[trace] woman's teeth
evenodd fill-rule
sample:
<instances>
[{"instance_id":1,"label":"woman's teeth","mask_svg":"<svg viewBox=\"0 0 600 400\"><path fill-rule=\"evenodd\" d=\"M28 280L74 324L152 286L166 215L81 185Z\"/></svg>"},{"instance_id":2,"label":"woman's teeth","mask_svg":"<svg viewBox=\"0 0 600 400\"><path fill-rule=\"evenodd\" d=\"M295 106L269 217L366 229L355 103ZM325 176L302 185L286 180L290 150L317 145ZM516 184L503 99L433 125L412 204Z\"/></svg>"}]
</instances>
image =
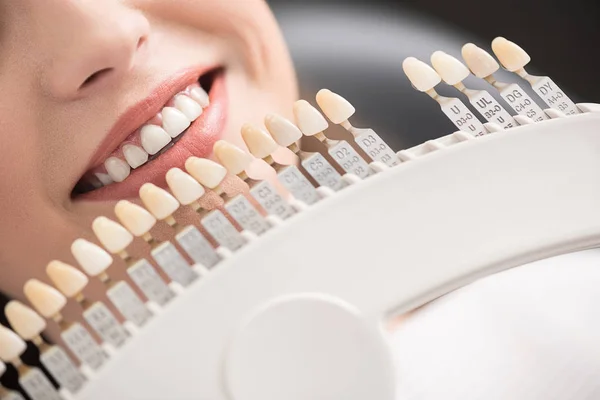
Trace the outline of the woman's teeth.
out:
<instances>
[{"instance_id":1,"label":"woman's teeth","mask_svg":"<svg viewBox=\"0 0 600 400\"><path fill-rule=\"evenodd\" d=\"M193 122L203 114L203 108L209 107L209 97L206 91L196 84L175 96L150 123L143 126L128 138L120 148L104 161L103 165L92 170L92 174L88 174L89 179L83 186L98 188L117 182L122 182L130 175L131 169L135 169L150 161L163 149L176 138L186 131Z\"/></svg>"}]
</instances>

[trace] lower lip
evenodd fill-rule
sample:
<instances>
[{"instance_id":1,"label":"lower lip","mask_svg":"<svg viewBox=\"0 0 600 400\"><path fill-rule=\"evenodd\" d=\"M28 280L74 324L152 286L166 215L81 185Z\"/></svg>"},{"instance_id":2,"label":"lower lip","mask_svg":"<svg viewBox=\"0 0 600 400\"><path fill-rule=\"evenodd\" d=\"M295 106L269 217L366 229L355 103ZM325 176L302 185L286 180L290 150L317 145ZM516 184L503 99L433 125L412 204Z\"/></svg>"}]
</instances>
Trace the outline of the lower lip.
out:
<instances>
[{"instance_id":1,"label":"lower lip","mask_svg":"<svg viewBox=\"0 0 600 400\"><path fill-rule=\"evenodd\" d=\"M193 122L180 139L165 152L151 162L136 169L121 183L114 183L107 186L79 196L76 200L95 201L105 201L137 198L140 186L149 182L161 187L166 187L165 175L169 169L176 167L183 168L186 160L192 156L206 158L211 157L214 143L222 137L224 128L227 120L228 102L225 80L225 73L218 75L213 83L210 93L210 106L205 109L200 117Z\"/></svg>"}]
</instances>

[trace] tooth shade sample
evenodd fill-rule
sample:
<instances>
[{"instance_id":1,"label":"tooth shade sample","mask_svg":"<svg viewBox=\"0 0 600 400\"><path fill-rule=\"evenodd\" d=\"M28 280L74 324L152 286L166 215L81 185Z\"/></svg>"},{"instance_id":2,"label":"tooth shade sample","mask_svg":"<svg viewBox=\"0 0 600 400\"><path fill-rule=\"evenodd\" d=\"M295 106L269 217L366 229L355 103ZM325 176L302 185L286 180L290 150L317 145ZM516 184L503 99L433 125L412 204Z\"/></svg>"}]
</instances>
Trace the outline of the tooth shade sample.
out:
<instances>
[{"instance_id":1,"label":"tooth shade sample","mask_svg":"<svg viewBox=\"0 0 600 400\"><path fill-rule=\"evenodd\" d=\"M226 141L221 140L216 142L213 148L213 151L218 161L231 173L237 175L245 171L249 166L253 160L253 158L250 154L238 147Z\"/></svg>"},{"instance_id":2,"label":"tooth shade sample","mask_svg":"<svg viewBox=\"0 0 600 400\"><path fill-rule=\"evenodd\" d=\"M444 82L450 85L455 85L461 82L470 75L470 70L459 60L441 51L435 51L431 57L431 63Z\"/></svg>"},{"instance_id":3,"label":"tooth shade sample","mask_svg":"<svg viewBox=\"0 0 600 400\"><path fill-rule=\"evenodd\" d=\"M177 109L183 113L188 120L193 121L201 115L203 111L201 106L195 101L189 97L185 95L179 95L175 97L174 105L176 109Z\"/></svg>"},{"instance_id":4,"label":"tooth shade sample","mask_svg":"<svg viewBox=\"0 0 600 400\"><path fill-rule=\"evenodd\" d=\"M183 205L188 205L196 201L205 194L205 190L203 186L191 176L178 168L173 168L166 173L166 180L168 185L175 198Z\"/></svg>"},{"instance_id":5,"label":"tooth shade sample","mask_svg":"<svg viewBox=\"0 0 600 400\"><path fill-rule=\"evenodd\" d=\"M157 153L167 145L171 142L171 136L162 128L158 126L154 125L146 125L141 128L140 134L142 147L148 154L153 155Z\"/></svg>"},{"instance_id":6,"label":"tooth shade sample","mask_svg":"<svg viewBox=\"0 0 600 400\"><path fill-rule=\"evenodd\" d=\"M131 169L128 163L116 157L109 157L104 163L105 168L107 172L111 179L115 182L121 182L125 180L129 175Z\"/></svg>"},{"instance_id":7,"label":"tooth shade sample","mask_svg":"<svg viewBox=\"0 0 600 400\"><path fill-rule=\"evenodd\" d=\"M1 325L0 326L0 359L5 362L11 362L19 359L21 355L26 349L26 344L16 333L9 329Z\"/></svg>"},{"instance_id":8,"label":"tooth shade sample","mask_svg":"<svg viewBox=\"0 0 600 400\"><path fill-rule=\"evenodd\" d=\"M150 183L146 183L140 188L139 193L141 199L144 205L156 219L162 220L172 215L180 206L179 202L169 193L165 190L160 188L155 185Z\"/></svg>"},{"instance_id":9,"label":"tooth shade sample","mask_svg":"<svg viewBox=\"0 0 600 400\"><path fill-rule=\"evenodd\" d=\"M495 73L499 68L498 62L486 51L471 43L463 45L462 52L462 56L472 73L479 78L485 78Z\"/></svg>"},{"instance_id":10,"label":"tooth shade sample","mask_svg":"<svg viewBox=\"0 0 600 400\"><path fill-rule=\"evenodd\" d=\"M39 313L46 318L51 318L60 313L66 304L66 298L55 288L36 279L30 279L24 286L24 293L28 300L37 311Z\"/></svg>"},{"instance_id":11,"label":"tooth shade sample","mask_svg":"<svg viewBox=\"0 0 600 400\"><path fill-rule=\"evenodd\" d=\"M76 268L63 262L57 260L53 260L47 265L46 272L52 281L55 287L59 289L59 291L67 297L71 298L80 293L87 285L89 281L86 275Z\"/></svg>"},{"instance_id":12,"label":"tooth shade sample","mask_svg":"<svg viewBox=\"0 0 600 400\"><path fill-rule=\"evenodd\" d=\"M301 139L302 133L296 125L282 116L275 114L268 114L265 118L265 125L273 138L280 146L287 147L293 144Z\"/></svg>"},{"instance_id":13,"label":"tooth shade sample","mask_svg":"<svg viewBox=\"0 0 600 400\"><path fill-rule=\"evenodd\" d=\"M407 57L403 63L403 69L411 83L416 89L422 92L425 92L433 88L441 82L441 78L434 69L427 64L413 57Z\"/></svg>"},{"instance_id":14,"label":"tooth shade sample","mask_svg":"<svg viewBox=\"0 0 600 400\"><path fill-rule=\"evenodd\" d=\"M72 243L71 248L72 254L86 274L92 276L96 276L102 273L112 264L113 260L109 253L107 252L99 246L84 239L77 239Z\"/></svg>"},{"instance_id":15,"label":"tooth shade sample","mask_svg":"<svg viewBox=\"0 0 600 400\"><path fill-rule=\"evenodd\" d=\"M512 72L518 71L528 64L531 60L530 56L518 45L502 37L498 37L492 41L492 49L498 59L505 69Z\"/></svg>"},{"instance_id":16,"label":"tooth shade sample","mask_svg":"<svg viewBox=\"0 0 600 400\"><path fill-rule=\"evenodd\" d=\"M115 213L117 217L126 229L136 236L141 236L149 232L156 223L156 218L145 209L126 200L120 200L115 207Z\"/></svg>"},{"instance_id":17,"label":"tooth shade sample","mask_svg":"<svg viewBox=\"0 0 600 400\"><path fill-rule=\"evenodd\" d=\"M335 124L340 124L348 120L355 112L355 108L343 97L327 89L321 89L316 96L316 100L320 108L331 121Z\"/></svg>"},{"instance_id":18,"label":"tooth shade sample","mask_svg":"<svg viewBox=\"0 0 600 400\"><path fill-rule=\"evenodd\" d=\"M221 165L211 160L195 157L191 157L186 160L185 167L188 173L204 186L213 189L222 183L227 174L227 169Z\"/></svg>"},{"instance_id":19,"label":"tooth shade sample","mask_svg":"<svg viewBox=\"0 0 600 400\"><path fill-rule=\"evenodd\" d=\"M133 169L137 168L147 162L149 157L145 150L135 145L129 144L123 145L122 151L125 158L130 167Z\"/></svg>"},{"instance_id":20,"label":"tooth shade sample","mask_svg":"<svg viewBox=\"0 0 600 400\"><path fill-rule=\"evenodd\" d=\"M208 107L210 103L209 99L209 95L207 94L205 90L200 87L196 87L190 91L190 97L195 101L203 108L204 108Z\"/></svg>"},{"instance_id":21,"label":"tooth shade sample","mask_svg":"<svg viewBox=\"0 0 600 400\"><path fill-rule=\"evenodd\" d=\"M23 339L27 341L30 341L39 336L46 328L46 321L37 313L32 309L17 301L10 301L5 308L5 315L14 331Z\"/></svg>"},{"instance_id":22,"label":"tooth shade sample","mask_svg":"<svg viewBox=\"0 0 600 400\"><path fill-rule=\"evenodd\" d=\"M295 116L296 124L305 136L312 136L321 132L327 129L329 125L323 115L315 108L311 104L304 100L299 100L294 104L293 111Z\"/></svg>"},{"instance_id":23,"label":"tooth shade sample","mask_svg":"<svg viewBox=\"0 0 600 400\"><path fill-rule=\"evenodd\" d=\"M120 252L132 243L133 237L131 233L127 231L124 227L116 222L105 217L97 217L92 224L92 229L100 242L108 251L114 254Z\"/></svg>"},{"instance_id":24,"label":"tooth shade sample","mask_svg":"<svg viewBox=\"0 0 600 400\"><path fill-rule=\"evenodd\" d=\"M164 107L161 113L162 115L162 127L167 133L170 137L174 138L178 136L190 126L190 120L182 112L175 108L171 107Z\"/></svg>"},{"instance_id":25,"label":"tooth shade sample","mask_svg":"<svg viewBox=\"0 0 600 400\"><path fill-rule=\"evenodd\" d=\"M242 128L241 133L243 139L251 154L258 158L262 159L269 156L278 149L278 145L271 136L270 134L259 128L250 124L245 124Z\"/></svg>"}]
</instances>

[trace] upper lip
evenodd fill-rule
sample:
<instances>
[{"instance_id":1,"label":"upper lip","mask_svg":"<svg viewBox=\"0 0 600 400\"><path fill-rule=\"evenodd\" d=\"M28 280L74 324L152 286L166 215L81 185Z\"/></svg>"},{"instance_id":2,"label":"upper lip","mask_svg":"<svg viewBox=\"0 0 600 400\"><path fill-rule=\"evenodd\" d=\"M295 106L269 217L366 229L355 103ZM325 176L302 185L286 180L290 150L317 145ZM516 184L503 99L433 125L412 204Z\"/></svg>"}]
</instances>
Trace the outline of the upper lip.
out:
<instances>
[{"instance_id":1,"label":"upper lip","mask_svg":"<svg viewBox=\"0 0 600 400\"><path fill-rule=\"evenodd\" d=\"M129 107L117 120L105 138L98 147L89 164L86 170L95 167L98 163L102 161L121 143L132 133L156 115L173 96L184 89L191 84L198 81L199 76L215 67L197 67L195 68L188 68L181 71L170 77L155 87L153 91L145 98Z\"/></svg>"}]
</instances>

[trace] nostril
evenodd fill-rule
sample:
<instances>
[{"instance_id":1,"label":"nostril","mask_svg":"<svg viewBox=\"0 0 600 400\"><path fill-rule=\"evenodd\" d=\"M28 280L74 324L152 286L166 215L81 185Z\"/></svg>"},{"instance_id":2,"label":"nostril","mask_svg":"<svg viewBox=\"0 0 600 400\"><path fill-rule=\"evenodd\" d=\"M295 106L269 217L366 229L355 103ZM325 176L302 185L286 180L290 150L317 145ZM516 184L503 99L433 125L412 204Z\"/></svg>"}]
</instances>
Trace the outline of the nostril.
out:
<instances>
[{"instance_id":1,"label":"nostril","mask_svg":"<svg viewBox=\"0 0 600 400\"><path fill-rule=\"evenodd\" d=\"M106 75L112 71L112 68L106 68L95 72L88 77L80 86L80 90L85 88L89 86L100 79L101 77Z\"/></svg>"},{"instance_id":2,"label":"nostril","mask_svg":"<svg viewBox=\"0 0 600 400\"><path fill-rule=\"evenodd\" d=\"M138 50L144 45L146 41L146 37L145 36L141 36L138 41L137 44L136 49L138 49Z\"/></svg>"}]
</instances>

